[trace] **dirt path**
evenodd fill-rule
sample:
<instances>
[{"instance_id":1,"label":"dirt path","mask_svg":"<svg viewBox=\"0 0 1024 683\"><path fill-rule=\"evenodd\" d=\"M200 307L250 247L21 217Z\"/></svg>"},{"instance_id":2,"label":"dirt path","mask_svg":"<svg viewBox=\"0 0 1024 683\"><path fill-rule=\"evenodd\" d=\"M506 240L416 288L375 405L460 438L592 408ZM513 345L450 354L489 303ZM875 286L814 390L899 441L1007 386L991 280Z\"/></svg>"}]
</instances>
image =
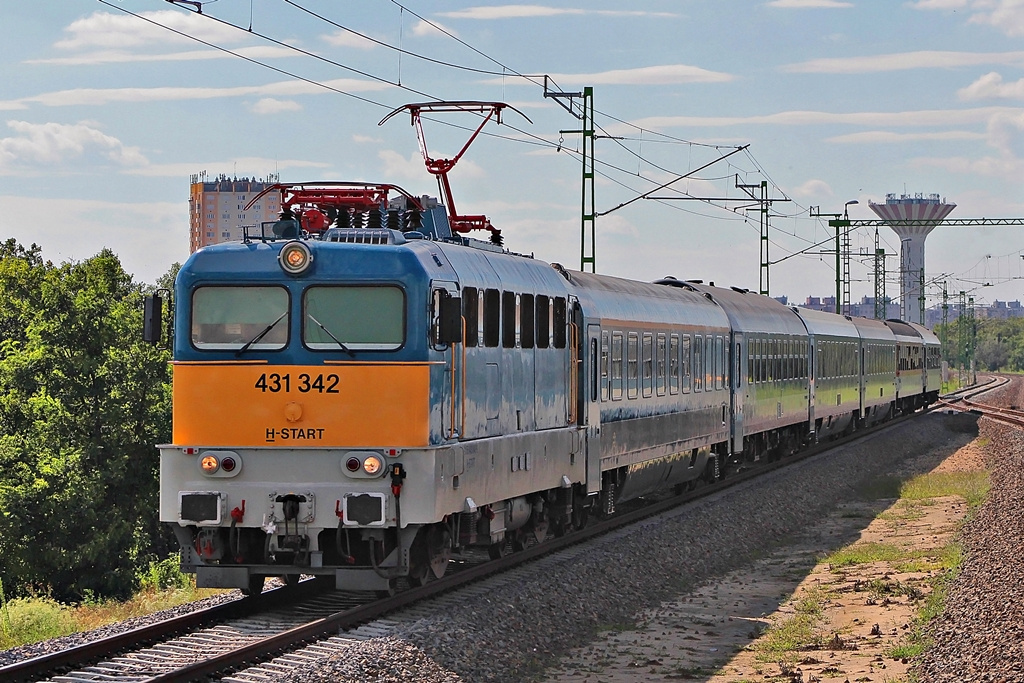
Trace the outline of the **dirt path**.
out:
<instances>
[{"instance_id":1,"label":"dirt path","mask_svg":"<svg viewBox=\"0 0 1024 683\"><path fill-rule=\"evenodd\" d=\"M917 501L878 499L867 490L861 501L842 505L785 549L641 616L636 628L608 633L564 658L546 680L570 683L623 683L692 680L726 683L745 681L803 681L838 682L899 681L907 671L907 662L895 648L904 643L915 615L931 590L930 580L941 570L944 550L969 509L962 497L950 496ZM907 463L908 472L983 471L983 448L976 440L932 468L934 456L926 453ZM832 563L821 562L822 556L853 544L849 551L831 556ZM812 648L789 647L796 643L812 643Z\"/></svg>"}]
</instances>

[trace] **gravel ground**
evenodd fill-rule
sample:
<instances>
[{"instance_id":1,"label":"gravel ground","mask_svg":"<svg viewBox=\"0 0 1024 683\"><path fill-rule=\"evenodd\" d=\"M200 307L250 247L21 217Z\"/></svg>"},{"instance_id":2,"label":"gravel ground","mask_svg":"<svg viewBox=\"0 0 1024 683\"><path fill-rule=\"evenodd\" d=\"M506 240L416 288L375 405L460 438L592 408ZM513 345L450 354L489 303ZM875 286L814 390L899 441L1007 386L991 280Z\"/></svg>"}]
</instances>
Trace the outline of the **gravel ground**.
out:
<instances>
[{"instance_id":1,"label":"gravel ground","mask_svg":"<svg viewBox=\"0 0 1024 683\"><path fill-rule=\"evenodd\" d=\"M961 533L965 557L961 571L952 583L944 613L932 626L933 647L927 652L917 670L921 680L931 682L1024 681L1024 545L1024 432L983 418L980 423L980 435L986 440L986 458L992 473L990 497ZM1024 383L1018 381L1016 387L1004 391L997 399L989 394L981 400L997 405L1024 406Z\"/></svg>"},{"instance_id":2,"label":"gravel ground","mask_svg":"<svg viewBox=\"0 0 1024 683\"><path fill-rule=\"evenodd\" d=\"M391 625L391 637L362 641L343 654L296 672L285 682L372 681L377 683L406 681L475 682L537 680L561 653L590 640L599 629L632 624L638 611L687 591L712 576L726 572L772 551L839 502L850 499L857 483L894 471L907 456L936 450L942 457L969 442L975 434L972 417L927 415L811 462L802 463L749 484L699 501L673 516L660 517L588 544L585 552L568 551L474 588L473 595L444 599L424 617Z\"/></svg>"}]
</instances>

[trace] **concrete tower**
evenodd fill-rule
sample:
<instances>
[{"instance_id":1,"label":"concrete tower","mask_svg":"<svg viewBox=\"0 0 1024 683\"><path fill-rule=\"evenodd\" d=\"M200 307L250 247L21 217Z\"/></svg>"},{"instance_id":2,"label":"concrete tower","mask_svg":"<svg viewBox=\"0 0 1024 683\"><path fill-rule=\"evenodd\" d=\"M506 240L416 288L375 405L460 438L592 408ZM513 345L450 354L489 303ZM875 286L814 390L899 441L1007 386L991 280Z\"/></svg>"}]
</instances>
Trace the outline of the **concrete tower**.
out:
<instances>
[{"instance_id":1,"label":"concrete tower","mask_svg":"<svg viewBox=\"0 0 1024 683\"><path fill-rule=\"evenodd\" d=\"M919 193L914 195L903 195L887 194L885 204L869 203L870 208L880 219L893 222L887 223L901 239L901 285L900 294L904 320L924 325L924 293L922 289L925 269L925 238L957 205L940 200L939 194L924 195ZM909 226L905 221L914 221Z\"/></svg>"}]
</instances>

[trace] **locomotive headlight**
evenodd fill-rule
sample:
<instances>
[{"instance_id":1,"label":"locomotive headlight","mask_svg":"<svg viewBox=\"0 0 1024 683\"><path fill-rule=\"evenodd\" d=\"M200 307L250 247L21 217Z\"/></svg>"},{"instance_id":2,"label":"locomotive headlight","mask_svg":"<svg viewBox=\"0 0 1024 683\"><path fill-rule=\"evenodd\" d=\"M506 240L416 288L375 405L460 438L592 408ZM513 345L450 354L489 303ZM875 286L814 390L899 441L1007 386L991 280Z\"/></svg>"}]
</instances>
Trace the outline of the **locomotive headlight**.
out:
<instances>
[{"instance_id":1,"label":"locomotive headlight","mask_svg":"<svg viewBox=\"0 0 1024 683\"><path fill-rule=\"evenodd\" d=\"M307 270L313 259L312 253L309 248L305 243L298 241L293 241L286 244L282 249L278 256L279 263L284 271L292 275L297 275L301 274Z\"/></svg>"},{"instance_id":2,"label":"locomotive headlight","mask_svg":"<svg viewBox=\"0 0 1024 683\"><path fill-rule=\"evenodd\" d=\"M220 461L214 456L208 455L201 458L200 465L204 473L211 474L217 472L220 467Z\"/></svg>"},{"instance_id":3,"label":"locomotive headlight","mask_svg":"<svg viewBox=\"0 0 1024 683\"><path fill-rule=\"evenodd\" d=\"M370 475L374 475L380 472L382 466L382 462L380 458L370 454L363 462L363 468L366 473Z\"/></svg>"}]
</instances>

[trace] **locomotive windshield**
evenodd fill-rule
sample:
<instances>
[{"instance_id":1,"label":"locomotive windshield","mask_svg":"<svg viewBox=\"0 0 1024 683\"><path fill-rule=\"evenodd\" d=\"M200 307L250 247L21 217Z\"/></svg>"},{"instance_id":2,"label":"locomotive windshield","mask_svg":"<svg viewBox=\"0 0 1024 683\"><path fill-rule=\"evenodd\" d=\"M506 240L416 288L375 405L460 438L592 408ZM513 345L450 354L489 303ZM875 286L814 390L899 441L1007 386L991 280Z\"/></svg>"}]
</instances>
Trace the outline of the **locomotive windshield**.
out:
<instances>
[{"instance_id":1,"label":"locomotive windshield","mask_svg":"<svg viewBox=\"0 0 1024 683\"><path fill-rule=\"evenodd\" d=\"M393 286L316 286L306 289L303 300L304 311L303 340L309 349L322 350L352 349L359 350L394 350L400 348L404 341L405 313L404 293L400 288Z\"/></svg>"},{"instance_id":2,"label":"locomotive windshield","mask_svg":"<svg viewBox=\"0 0 1024 683\"><path fill-rule=\"evenodd\" d=\"M280 287L253 286L249 287L210 286L196 288L192 298L192 343L197 349L218 350L237 350L246 349L277 350L285 347L288 340L288 323L289 299L287 290Z\"/></svg>"}]
</instances>

